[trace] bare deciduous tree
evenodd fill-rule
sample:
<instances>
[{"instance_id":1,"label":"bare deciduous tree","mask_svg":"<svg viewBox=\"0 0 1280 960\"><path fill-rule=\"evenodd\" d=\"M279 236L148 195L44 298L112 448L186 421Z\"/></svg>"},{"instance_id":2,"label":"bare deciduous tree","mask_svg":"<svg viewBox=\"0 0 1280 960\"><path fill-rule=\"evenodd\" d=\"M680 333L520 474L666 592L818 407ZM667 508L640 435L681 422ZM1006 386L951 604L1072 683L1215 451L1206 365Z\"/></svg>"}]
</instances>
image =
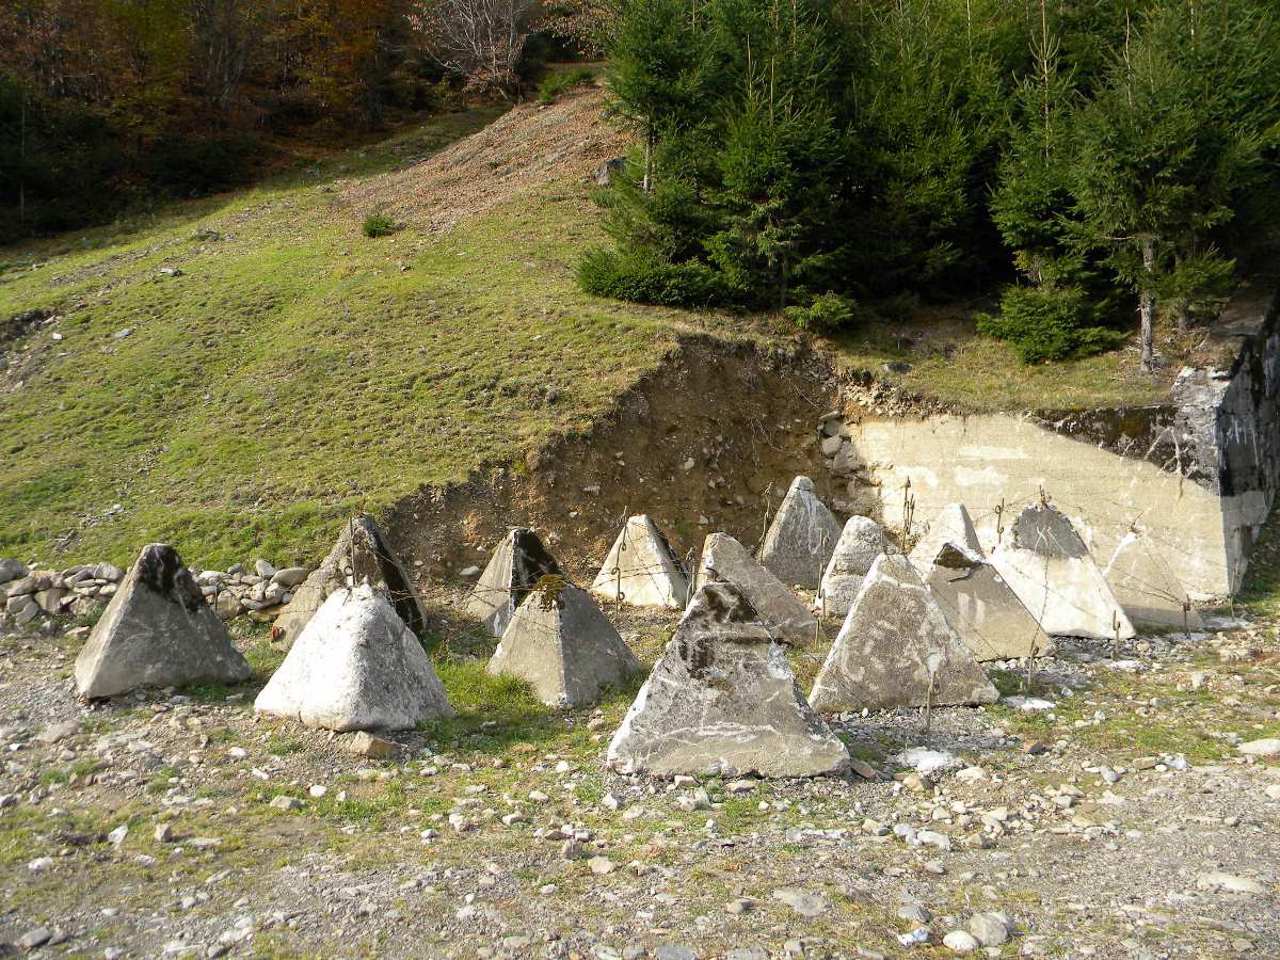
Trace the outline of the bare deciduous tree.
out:
<instances>
[{"instance_id":1,"label":"bare deciduous tree","mask_svg":"<svg viewBox=\"0 0 1280 960\"><path fill-rule=\"evenodd\" d=\"M534 6L533 0L429 0L410 18L413 25L426 39L429 53L445 67L462 75L474 87L508 93L516 87L517 69L529 31L529 24Z\"/></svg>"}]
</instances>

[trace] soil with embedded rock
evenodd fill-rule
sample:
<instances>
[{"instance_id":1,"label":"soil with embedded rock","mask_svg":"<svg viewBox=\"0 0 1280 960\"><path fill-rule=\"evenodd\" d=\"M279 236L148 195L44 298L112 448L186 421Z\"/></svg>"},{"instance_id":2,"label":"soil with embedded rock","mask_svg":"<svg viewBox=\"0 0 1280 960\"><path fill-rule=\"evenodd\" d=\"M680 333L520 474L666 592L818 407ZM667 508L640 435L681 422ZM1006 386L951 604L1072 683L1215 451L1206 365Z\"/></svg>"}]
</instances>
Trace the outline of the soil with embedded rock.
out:
<instances>
[{"instance_id":1,"label":"soil with embedded rock","mask_svg":"<svg viewBox=\"0 0 1280 960\"><path fill-rule=\"evenodd\" d=\"M236 636L257 673L245 686L145 692L89 706L75 699L70 672L84 628L0 631L0 851L0 942L37 956L136 957L356 956L454 958L838 958L947 956L943 938L959 933L1010 956L1198 958L1271 956L1280 930L1275 898L1280 880L1280 770L1274 758L1241 753L1238 745L1280 737L1280 648L1271 627L1139 638L1113 654L1107 643L1065 642L1038 666L1031 705L934 709L927 737L916 709L834 717L832 725L855 757L855 774L809 780L703 777L659 781L604 771L604 748L632 699L626 691L582 711L555 712L526 699L514 707L466 699L488 656L449 632L436 662L460 714L455 721L386 738L308 730L252 715L252 701L276 657L266 635ZM609 617L644 664L658 657L678 614L608 609ZM919 746L943 757L927 774L895 758ZM821 644L790 653L802 677L825 652ZM433 596L432 603L462 605L462 593ZM996 668L1002 688L1017 678Z\"/></svg>"}]
</instances>

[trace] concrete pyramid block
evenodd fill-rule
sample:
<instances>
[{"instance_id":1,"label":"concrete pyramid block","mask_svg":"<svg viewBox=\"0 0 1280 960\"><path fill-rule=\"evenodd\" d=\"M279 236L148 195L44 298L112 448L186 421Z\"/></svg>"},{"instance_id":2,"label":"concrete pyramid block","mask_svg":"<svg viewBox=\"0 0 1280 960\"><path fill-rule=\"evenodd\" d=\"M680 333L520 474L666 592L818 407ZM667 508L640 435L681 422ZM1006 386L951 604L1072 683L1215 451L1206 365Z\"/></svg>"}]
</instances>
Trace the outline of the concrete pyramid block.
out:
<instances>
[{"instance_id":1,"label":"concrete pyramid block","mask_svg":"<svg viewBox=\"0 0 1280 960\"><path fill-rule=\"evenodd\" d=\"M109 697L143 687L181 686L199 682L238 683L248 679L252 673L243 656L232 645L230 637L176 551L169 545L147 544L119 586L77 657L74 673L78 693L85 698Z\"/></svg>"},{"instance_id":2,"label":"concrete pyramid block","mask_svg":"<svg viewBox=\"0 0 1280 960\"><path fill-rule=\"evenodd\" d=\"M608 764L618 770L663 775L719 773L727 776L754 773L768 777L802 777L842 773L851 763L846 748L804 700L781 647L755 616L753 607L735 586L725 583L707 583L694 597L666 648L609 745Z\"/></svg>"},{"instance_id":3,"label":"concrete pyramid block","mask_svg":"<svg viewBox=\"0 0 1280 960\"><path fill-rule=\"evenodd\" d=\"M815 606L828 617L844 617L858 592L865 577L878 557L890 550L891 546L879 524L867 517L853 516L846 522L825 570Z\"/></svg>"},{"instance_id":4,"label":"concrete pyramid block","mask_svg":"<svg viewBox=\"0 0 1280 960\"><path fill-rule=\"evenodd\" d=\"M353 588L343 588L331 593L295 641L285 659L255 700L255 712L290 718L308 726L340 731L413 728L422 721L454 715L444 690L421 643L399 616L384 594L364 582Z\"/></svg>"},{"instance_id":5,"label":"concrete pyramid block","mask_svg":"<svg viewBox=\"0 0 1280 960\"><path fill-rule=\"evenodd\" d=\"M541 701L552 707L580 707L596 701L607 686L617 686L643 668L589 594L559 577L549 576L540 581L527 595L507 627L487 669L490 674L510 674L528 681Z\"/></svg>"},{"instance_id":6,"label":"concrete pyramid block","mask_svg":"<svg viewBox=\"0 0 1280 960\"><path fill-rule=\"evenodd\" d=\"M698 587L708 583L727 583L733 585L749 603L761 623L771 630L776 638L801 644L813 638L817 622L813 615L793 592L762 565L734 538L724 533L713 533L706 537L700 562Z\"/></svg>"},{"instance_id":7,"label":"concrete pyramid block","mask_svg":"<svg viewBox=\"0 0 1280 960\"><path fill-rule=\"evenodd\" d=\"M1192 630L1200 630L1203 624L1198 611L1189 605L1188 593L1148 532L1136 528L1129 531L1118 543L1103 574L1132 623Z\"/></svg>"},{"instance_id":8,"label":"concrete pyramid block","mask_svg":"<svg viewBox=\"0 0 1280 960\"><path fill-rule=\"evenodd\" d=\"M366 582L390 600L399 616L411 630L419 634L425 633L427 619L410 576L372 517L360 514L344 524L336 543L325 559L296 590L293 598L274 623L272 634L274 642L286 647L291 645L332 592Z\"/></svg>"},{"instance_id":9,"label":"concrete pyramid block","mask_svg":"<svg viewBox=\"0 0 1280 960\"><path fill-rule=\"evenodd\" d=\"M949 543L979 556L985 555L971 517L964 505L960 503L949 503L928 524L910 552L909 558L917 570L927 571L938 556L943 546Z\"/></svg>"},{"instance_id":10,"label":"concrete pyramid block","mask_svg":"<svg viewBox=\"0 0 1280 960\"><path fill-rule=\"evenodd\" d=\"M557 562L534 531L527 528L515 528L510 531L495 550L467 602L466 609L470 615L482 621L494 636L501 637L516 611L532 588L545 576L558 576L560 572Z\"/></svg>"},{"instance_id":11,"label":"concrete pyramid block","mask_svg":"<svg viewBox=\"0 0 1280 960\"><path fill-rule=\"evenodd\" d=\"M688 593L688 580L680 562L665 537L649 517L639 515L630 517L615 541L591 587L591 592L604 599L642 607L662 607L679 610L685 606Z\"/></svg>"},{"instance_id":12,"label":"concrete pyramid block","mask_svg":"<svg viewBox=\"0 0 1280 960\"><path fill-rule=\"evenodd\" d=\"M993 703L999 695L906 556L884 553L873 564L816 679L809 701L823 713L924 706L929 700L935 705Z\"/></svg>"},{"instance_id":13,"label":"concrete pyramid block","mask_svg":"<svg viewBox=\"0 0 1280 960\"><path fill-rule=\"evenodd\" d=\"M1051 641L995 568L974 550L945 541L926 570L925 581L949 622L979 661L1018 659L1046 654L1051 648Z\"/></svg>"},{"instance_id":14,"label":"concrete pyramid block","mask_svg":"<svg viewBox=\"0 0 1280 960\"><path fill-rule=\"evenodd\" d=\"M1048 634L1114 639L1118 630L1120 640L1132 638L1135 634L1132 624L1093 557L1067 517L1050 504L1042 502L1027 506L1014 522L1007 542L998 545L991 555L991 562Z\"/></svg>"},{"instance_id":15,"label":"concrete pyramid block","mask_svg":"<svg viewBox=\"0 0 1280 960\"><path fill-rule=\"evenodd\" d=\"M834 550L841 533L840 522L818 497L812 479L800 475L794 479L771 524L759 552L759 561L785 584L813 589L819 586L822 573Z\"/></svg>"}]
</instances>

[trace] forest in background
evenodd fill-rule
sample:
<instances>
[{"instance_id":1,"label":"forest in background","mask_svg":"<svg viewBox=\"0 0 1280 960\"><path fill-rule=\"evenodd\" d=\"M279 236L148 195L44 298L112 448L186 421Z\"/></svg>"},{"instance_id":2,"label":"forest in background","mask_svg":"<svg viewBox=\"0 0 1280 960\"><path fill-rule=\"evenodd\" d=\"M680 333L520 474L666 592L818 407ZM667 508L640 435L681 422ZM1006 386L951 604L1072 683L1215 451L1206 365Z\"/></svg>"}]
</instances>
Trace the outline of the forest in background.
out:
<instances>
[{"instance_id":1,"label":"forest in background","mask_svg":"<svg viewBox=\"0 0 1280 960\"><path fill-rule=\"evenodd\" d=\"M8 0L0 6L0 243L102 221L142 205L224 189L253 179L275 160L281 146L332 147L380 132L396 121L459 106L463 99L512 98L548 55L573 53L573 44L556 37L559 11L536 7L532 0Z\"/></svg>"},{"instance_id":2,"label":"forest in background","mask_svg":"<svg viewBox=\"0 0 1280 960\"><path fill-rule=\"evenodd\" d=\"M1155 365L1151 332L1158 318L1185 327L1213 314L1237 281L1243 258L1266 256L1275 237L1280 165L1280 30L1273 0L626 0L610 38L610 86L618 109L640 136L627 170L602 196L614 245L591 252L580 266L580 283L590 292L638 301L688 305L723 304L782 310L802 328L832 333L910 301L999 292L999 309L979 319L979 330L1010 340L1028 363L1106 350L1128 339L1138 313L1143 368Z\"/></svg>"}]
</instances>

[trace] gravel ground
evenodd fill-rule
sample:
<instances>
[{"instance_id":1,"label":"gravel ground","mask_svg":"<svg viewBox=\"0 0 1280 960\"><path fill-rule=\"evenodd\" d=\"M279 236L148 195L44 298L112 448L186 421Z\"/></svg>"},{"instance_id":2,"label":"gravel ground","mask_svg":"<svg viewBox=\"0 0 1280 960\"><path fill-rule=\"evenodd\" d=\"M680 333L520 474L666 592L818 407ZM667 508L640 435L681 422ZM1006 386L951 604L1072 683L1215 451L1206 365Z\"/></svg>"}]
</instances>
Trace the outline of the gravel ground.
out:
<instances>
[{"instance_id":1,"label":"gravel ground","mask_svg":"<svg viewBox=\"0 0 1280 960\"><path fill-rule=\"evenodd\" d=\"M805 782L659 782L605 773L603 750L634 691L623 691L594 710L558 715L486 676L457 637L441 670L460 719L399 738L399 755L382 761L352 753L350 740L253 717L252 698L278 658L259 637L241 638L260 676L245 688L157 692L89 706L75 701L68 676L85 628L0 637L0 952L86 957L511 957L592 958L945 957L973 947L977 956L1114 957L1272 957L1280 955L1280 766L1241 755L1238 742L1280 735L1280 659L1273 627L1238 626L1226 632L1138 640L1112 660L1106 646L1064 642L1038 669L1034 694L1054 706L1033 712L1009 705L933 711L927 738L919 711L837 718L862 775ZM651 663L673 622L649 615L623 624L623 636ZM955 757L946 769L919 774L897 755L920 745ZM810 674L820 648L793 654L799 675ZM992 675L1010 693L1019 675L996 667Z\"/></svg>"}]
</instances>

